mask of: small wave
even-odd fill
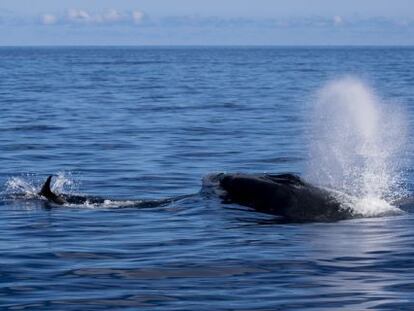
[[[355,211],[361,214],[366,217],[371,217],[386,216],[402,214],[404,213],[402,210],[392,205],[385,200],[374,197],[367,197],[356,200],[353,206]]]
[[[130,200],[117,200],[105,199],[100,202],[94,202],[94,199],[88,200],[88,198],[85,202],[81,203],[66,203],[63,205],[67,207],[82,208],[88,208],[92,209],[103,208],[120,208],[135,207],[140,205],[141,204],[145,203],[145,201],[137,200],[138,201]]]
[[[327,189],[342,204],[345,209],[350,209],[355,216],[356,217],[379,217],[386,216],[399,215],[404,213],[404,211],[395,206],[383,199],[374,196],[358,197],[346,194],[342,192],[330,189]]]
[[[219,178],[223,173],[211,173],[203,177],[202,182],[202,187],[201,191],[203,194],[210,195],[208,194],[216,195],[220,197],[224,195],[226,192],[220,187],[220,183]]]

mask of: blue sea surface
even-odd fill
[[[274,217],[236,206],[223,204],[219,198],[199,195],[203,177],[214,172],[304,172],[309,155],[309,144],[315,139],[310,130],[310,110],[317,91],[328,81],[349,74],[367,81],[380,96],[405,107],[409,133],[414,125],[414,48],[354,47],[275,48],[271,47],[116,47],[42,47],[24,48],[2,47],[0,54],[0,310],[407,310],[414,310],[414,214],[358,219],[329,223],[285,224],[275,221]],[[65,191],[120,200],[156,199],[195,194],[167,205],[150,208],[118,208],[110,204],[72,207],[51,207],[42,200],[13,195],[17,183],[36,190],[50,173],[62,176]],[[405,167],[406,188],[413,189],[414,178],[411,168]]]

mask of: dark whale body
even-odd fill
[[[291,174],[280,174],[276,175],[272,174],[253,175],[243,174],[220,174],[216,176],[221,188],[225,191],[222,196],[224,202],[237,204],[250,207],[257,211],[282,216],[287,220],[300,222],[317,221],[325,222],[342,220],[357,217],[351,208],[341,204],[338,199],[332,192],[312,185],[302,180],[299,176]]]

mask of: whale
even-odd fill
[[[349,219],[365,217],[352,207],[352,197],[344,193],[312,184],[306,181],[299,176],[291,173],[273,174],[217,173],[206,176],[203,181],[203,187],[199,193],[191,194],[156,200],[116,200],[118,207],[155,207],[169,204],[185,198],[197,196],[208,198],[212,193],[220,198],[223,204],[235,204],[247,207],[257,212],[274,215],[282,218],[287,222],[332,222]],[[51,188],[52,175],[47,178],[38,195],[54,205],[104,204],[111,199],[94,196],[81,196],[54,192]],[[402,210],[414,210],[414,198],[399,202],[396,206]]]
[[[225,204],[234,203],[251,208],[259,212],[281,216],[287,221],[300,222],[329,222],[361,217],[349,206],[343,203],[335,192],[321,187],[315,186],[305,181],[297,175],[289,173],[279,174],[248,174],[236,173],[230,174],[220,173],[214,177],[222,191],[220,196]]]

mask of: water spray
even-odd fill
[[[319,91],[311,114],[312,118],[311,130],[313,139],[310,145],[309,158],[305,178],[313,183],[343,192],[354,199],[353,206],[359,213],[373,215],[384,212],[384,209],[391,208],[393,203],[405,195],[405,190],[403,186],[403,167],[401,160],[405,151],[406,131],[406,123],[401,108],[382,101],[368,85],[358,79],[350,77],[345,77],[329,83]]]

